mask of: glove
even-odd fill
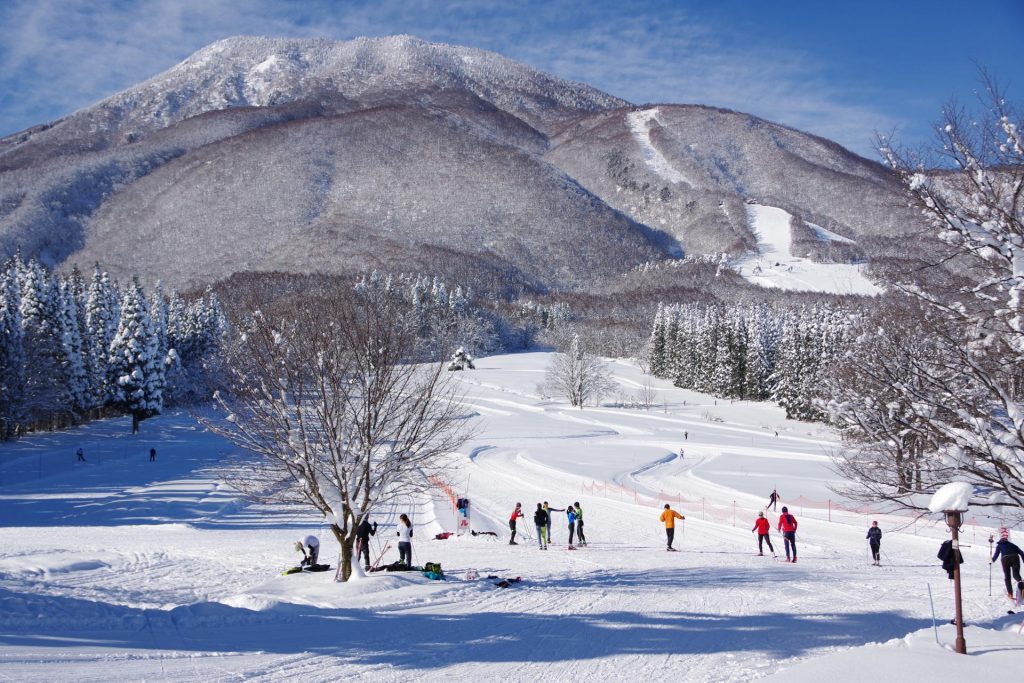
[[[298,541],[297,541],[294,546],[296,551],[300,552],[304,552],[303,546],[302,542]]]

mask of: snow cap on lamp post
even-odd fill
[[[970,498],[974,490],[971,484],[964,482],[950,482],[937,490],[933,495],[927,508],[932,512],[963,512],[967,510]]]

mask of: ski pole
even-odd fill
[[[991,559],[992,555],[992,547],[994,538],[991,534],[988,540],[990,547],[990,551],[989,555],[990,559],[989,570],[989,596],[992,597],[992,567],[993,563]]]

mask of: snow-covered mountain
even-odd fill
[[[579,288],[653,260],[686,254],[756,251],[757,241],[743,206],[747,199],[778,208],[871,250],[864,236],[903,234],[915,223],[883,168],[824,140],[736,112],[693,106],[637,107],[588,86],[559,79],[492,53],[399,36],[348,41],[235,38],[214,43],[165,73],[65,118],[0,140],[0,253],[21,249],[55,264],[100,262],[118,274],[138,273],[179,286],[207,282],[250,270],[349,272],[376,266],[391,270],[441,271],[480,284],[532,290]]]

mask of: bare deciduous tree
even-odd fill
[[[574,335],[566,352],[556,354],[546,372],[546,380],[551,392],[565,396],[572,406],[582,408],[587,401],[597,402],[615,387],[606,364],[595,356],[584,351],[581,345],[578,335]]]
[[[385,292],[369,290],[362,292],[345,291],[321,300],[301,302],[283,314],[254,313],[231,347],[226,365],[229,380],[216,396],[228,419],[207,422],[210,428],[256,456],[256,460],[231,482],[254,499],[307,505],[324,514],[341,548],[340,580],[347,581],[351,574],[357,526],[381,505],[428,488],[427,475],[442,467],[445,458],[471,436],[472,426],[442,362],[408,363],[416,347],[415,331]]]

